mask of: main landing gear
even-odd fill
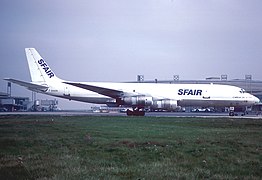
[[[140,108],[133,108],[133,110],[127,109],[127,116],[145,116],[145,110]]]
[[[238,116],[240,113],[241,116],[245,116],[246,114],[246,112],[241,112],[237,113],[239,112],[230,111],[229,114],[229,116]]]

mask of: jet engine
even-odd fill
[[[122,98],[117,100],[117,104],[121,105],[125,105],[140,108],[149,107],[153,109],[162,109],[170,111],[176,110],[180,107],[178,106],[177,105],[177,101],[175,100],[169,99],[157,100],[153,100],[153,97],[149,96],[141,95],[137,96],[128,96],[122,97]]]
[[[177,110],[179,107],[177,106],[177,102],[178,101],[169,99],[166,99],[162,100],[158,100],[153,102],[152,108],[155,109],[163,109],[171,111],[173,110]]]
[[[120,99],[120,104],[127,105],[136,106],[140,107],[140,106],[144,107],[147,106],[151,106],[153,103],[153,97],[142,95],[138,95],[140,96],[127,96]]]

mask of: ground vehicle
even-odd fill
[[[195,108],[190,111],[192,112],[214,112],[209,108]]]

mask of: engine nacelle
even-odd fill
[[[153,97],[141,95],[139,96],[131,96],[123,97],[121,100],[121,104],[126,105],[136,106],[140,106],[144,107],[151,106],[153,103]]]
[[[152,108],[154,109],[158,109],[171,110],[176,110],[180,107],[177,106],[177,101],[175,100],[166,99],[162,100],[158,100],[153,102]]]

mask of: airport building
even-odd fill
[[[3,111],[25,111],[30,107],[27,105],[30,105],[29,97],[13,97],[9,96],[9,94],[1,92],[0,93],[0,112]]]
[[[53,100],[38,100],[40,99],[34,100],[30,100],[30,98],[28,97],[24,97],[10,96],[10,95],[6,93],[0,92],[0,112],[11,111],[9,112],[18,111],[55,111],[57,108],[58,102],[59,101],[55,99]]]
[[[7,88],[7,93],[1,92],[0,93],[0,112],[11,111],[9,112],[18,111],[53,111],[57,109],[58,102],[59,101],[55,99],[53,100],[36,100],[35,96],[34,95],[31,101],[29,97],[22,97],[12,96],[11,93],[11,83],[8,83]]]

